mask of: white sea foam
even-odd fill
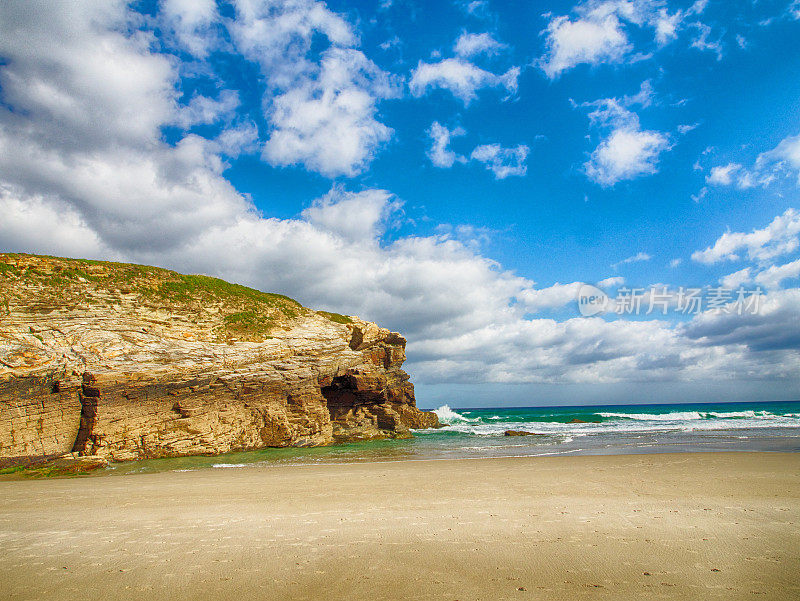
[[[761,411],[757,412],[750,410],[752,411],[730,412],[710,412],[706,414],[711,417],[722,418],[747,418],[770,417],[774,417],[774,415],[766,411]]]
[[[704,418],[704,414],[696,411],[688,412],[675,412],[659,414],[635,413],[597,413],[603,417],[614,418],[623,418],[632,420],[655,421],[672,421],[699,420]]]
[[[441,423],[448,424],[463,422],[476,422],[480,420],[477,418],[469,418],[454,411],[448,405],[444,405],[434,410],[434,412]]]
[[[444,425],[439,431],[449,431],[475,436],[502,436],[505,430],[526,430],[541,434],[558,435],[573,437],[616,432],[622,433],[670,431],[681,431],[685,432],[735,429],[796,428],[800,427],[800,420],[794,417],[763,412],[723,412],[718,415],[696,412],[674,412],[665,414],[600,414],[606,417],[618,417],[598,423],[589,422],[577,423],[527,421],[479,423],[479,420],[471,419],[454,420],[449,423],[443,421]]]

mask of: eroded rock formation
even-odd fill
[[[410,429],[437,426],[436,415],[416,408],[413,385],[401,367],[406,355],[404,337],[354,317],[312,311],[287,298],[263,293],[203,276],[185,276],[164,270],[132,265],[0,254],[0,457],[58,455],[72,452],[115,460],[202,454],[285,446],[324,445],[342,441],[410,436]]]

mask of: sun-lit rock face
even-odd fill
[[[413,385],[401,367],[406,355],[404,337],[357,318],[310,310],[286,297],[264,293],[203,276],[186,276],[152,267],[0,253],[0,457],[55,455],[74,452],[117,460],[227,452],[281,446],[325,445],[342,441],[410,436],[410,429],[437,426],[436,414],[416,409]]]

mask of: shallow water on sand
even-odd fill
[[[443,427],[436,430],[416,431],[414,439],[376,441],[324,447],[267,449],[209,457],[205,456],[151,460],[112,465],[104,473],[118,474],[205,469],[225,469],[344,463],[497,457],[569,455],[601,455],[676,452],[729,451],[800,451],[800,402],[763,403],[620,405],[580,407],[453,409],[446,405],[436,409]],[[524,430],[538,435],[513,437],[505,436],[505,430]]]

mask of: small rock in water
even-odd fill
[[[506,430],[504,433],[505,436],[545,436],[542,434],[521,430]]]

